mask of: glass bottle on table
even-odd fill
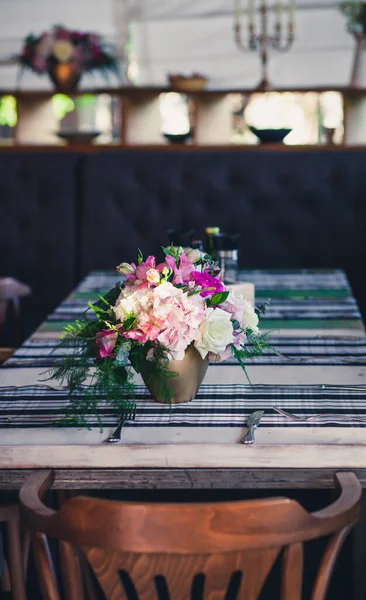
[[[238,272],[238,239],[241,234],[233,235],[220,234],[220,241],[217,245],[218,249],[217,252],[217,260],[219,264],[221,273],[221,278],[225,283],[230,284],[237,282]]]
[[[217,237],[220,233],[220,228],[216,226],[205,227],[206,239],[205,248],[205,252],[211,256],[215,260],[217,260]]]

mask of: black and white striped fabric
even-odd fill
[[[160,427],[164,426],[193,427],[243,427],[252,411],[265,410],[260,425],[267,427],[315,427],[330,426],[321,418],[308,422],[295,422],[277,413],[272,407],[276,406],[302,417],[306,417],[326,413],[336,415],[332,427],[366,427],[366,387],[351,391],[328,388],[324,389],[320,386],[280,386],[262,385],[254,386],[237,384],[227,385],[202,385],[195,399],[189,403],[169,406],[152,401],[145,386],[135,386],[136,419],[125,424],[129,427]],[[68,405],[68,395],[66,390],[56,390],[43,385],[36,385],[19,388],[3,388],[2,393],[0,427],[52,427],[63,424],[62,420]],[[118,419],[109,406],[101,401],[100,416],[104,426],[115,425]],[[87,420],[91,427],[98,426],[98,419],[91,415]],[[342,415],[347,418],[338,419],[337,415]],[[364,423],[356,420],[364,417]]]
[[[210,366],[209,371],[215,369],[217,383],[210,385],[208,376],[193,401],[183,405],[167,406],[151,401],[145,386],[136,386],[136,420],[126,426],[232,427],[243,426],[249,414],[260,409],[265,410],[261,424],[270,427],[327,427],[319,418],[314,422],[295,422],[281,416],[272,409],[276,406],[302,417],[327,413],[347,415],[347,419],[338,420],[331,426],[348,427],[366,427],[366,392],[361,383],[366,379],[366,339],[360,313],[345,275],[341,270],[317,272],[311,271],[293,272],[249,271],[239,272],[239,280],[255,283],[257,303],[272,296],[261,326],[272,330],[269,349],[263,355],[248,362],[248,370],[252,380],[264,384],[252,386],[241,383],[246,381],[239,365],[234,360]],[[58,361],[64,352],[57,347],[62,329],[67,323],[83,316],[88,300],[94,301],[121,279],[117,273],[99,272],[89,275],[12,357],[0,371],[0,427],[47,427],[59,425],[68,405],[68,391],[44,384],[44,372]],[[102,401],[100,414],[104,425],[114,425],[118,419]],[[344,382],[342,389],[320,388],[318,382],[330,384]],[[97,426],[97,419],[90,417],[89,426]],[[354,418],[365,417],[365,423]]]
[[[254,357],[250,362],[250,367],[268,365],[336,365],[340,366],[361,365],[366,365],[366,337],[357,337],[344,339],[340,338],[310,337],[297,339],[292,337],[278,337],[272,334],[269,338],[270,346],[262,356]],[[59,338],[55,337],[50,338],[34,335],[23,344],[8,361],[7,366],[15,369],[24,368],[48,368],[55,364],[68,351],[56,347],[59,343]],[[218,368],[227,364],[239,364],[234,359],[230,359],[225,363],[217,364]]]

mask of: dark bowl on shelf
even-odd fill
[[[189,131],[188,132],[181,134],[166,133],[162,133],[163,137],[169,141],[170,143],[177,144],[183,144],[188,141],[191,137],[193,132]]]
[[[68,144],[91,144],[95,138],[99,136],[102,133],[99,131],[78,131],[66,130],[57,132],[58,137],[68,142]]]
[[[252,126],[249,126],[249,129],[257,136],[261,143],[265,144],[268,143],[282,143],[285,138],[293,129],[287,129],[283,128],[279,129],[258,129]]]

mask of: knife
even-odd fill
[[[250,415],[247,421],[247,431],[241,440],[241,444],[253,444],[255,441],[254,435],[254,431],[259,424],[263,414],[265,410],[256,411]]]

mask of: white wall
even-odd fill
[[[93,30],[106,36],[109,41],[121,41],[121,25],[116,16],[118,7],[127,8],[133,22],[131,29],[139,66],[139,84],[165,84],[167,72],[203,72],[210,78],[210,87],[254,87],[260,79],[259,58],[256,53],[241,53],[234,45],[232,32],[233,22],[232,14],[233,0],[0,0],[0,58],[19,52],[22,39],[30,32],[38,33],[56,23],[84,30]],[[350,76],[353,48],[353,37],[346,32],[344,18],[337,9],[338,2],[333,0],[298,0],[296,20],[296,40],[292,49],[287,53],[272,52],[270,63],[270,78],[274,85],[285,86],[348,85]],[[0,89],[13,89],[16,85],[17,68],[13,66],[0,66]],[[20,83],[21,89],[49,88],[48,79],[26,72]],[[82,86],[105,85],[103,78],[93,78],[83,77]]]

